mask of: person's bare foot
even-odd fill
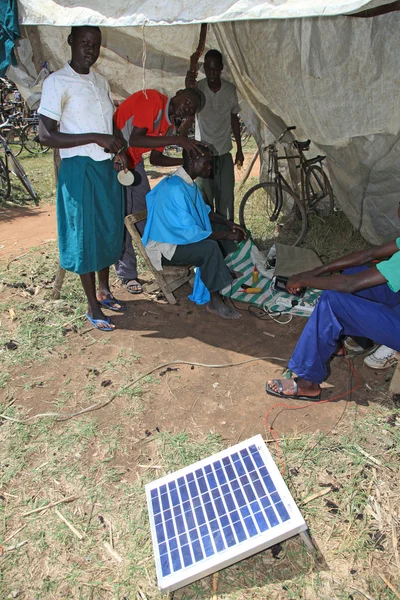
[[[210,300],[206,307],[209,313],[213,313],[225,319],[233,320],[241,318],[242,314],[237,310],[226,305],[218,292],[212,292],[210,295]]]
[[[287,396],[290,397],[319,397],[321,390],[319,384],[305,380],[301,378],[297,378],[295,379],[271,380],[268,383],[269,388],[277,394],[283,397]]]

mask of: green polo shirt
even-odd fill
[[[390,289],[394,292],[400,292],[400,251],[394,254],[390,259],[383,261],[376,265],[376,267],[385,278]],[[396,239],[397,246],[400,250],[400,237]]]

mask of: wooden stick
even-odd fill
[[[366,452],[364,449],[357,445],[354,445],[354,448],[364,456],[370,460],[370,461],[379,466],[382,466],[382,462]]]
[[[317,498],[321,497],[331,492],[332,491],[331,487],[329,487],[319,492],[313,494],[309,496],[299,503],[303,505],[308,503],[312,501]]]
[[[9,541],[14,537],[21,531],[26,527],[26,524],[22,526],[9,536],[8,537],[4,539],[4,543],[8,542]]]
[[[379,572],[376,572],[390,590],[394,593],[399,600],[400,600],[400,595],[394,587],[387,579],[384,575]]]
[[[56,276],[50,296],[52,300],[56,300],[60,299],[60,296],[63,283],[65,275],[65,270],[59,265]]]
[[[123,558],[112,548],[108,542],[104,542],[104,544],[103,544],[105,548],[112,557],[115,560],[119,563],[123,563]]]
[[[361,589],[356,587],[352,585],[347,586],[351,589],[355,590],[365,597],[368,600],[374,600],[374,598],[369,595]]]
[[[23,546],[28,543],[29,540],[25,540],[21,542],[20,542],[13,546],[5,547],[4,547],[6,551],[12,551],[17,549]]]
[[[219,573],[217,572],[216,571],[213,575],[213,600],[217,600],[218,585],[218,581]]]
[[[196,51],[191,55],[190,60],[190,70],[195,73],[197,72],[198,62],[200,57],[203,53],[205,48],[206,37],[207,31],[207,23],[202,23],[200,33],[198,45]]]
[[[254,154],[250,162],[245,171],[243,176],[237,189],[238,192],[240,192],[248,178],[255,163],[259,155],[260,151],[258,148],[257,150]]]
[[[79,498],[79,496],[72,496],[58,501],[52,502],[46,505],[22,514],[22,517],[25,517],[35,513],[37,513],[47,509],[58,505],[62,503],[67,503],[72,502]]]
[[[265,443],[271,443],[289,441],[300,440],[303,438],[299,437],[295,437],[291,438],[282,438],[275,440],[276,439],[264,440]]]
[[[80,540],[82,540],[84,536],[84,535],[79,532],[56,508],[55,512],[57,515],[78,538]]]

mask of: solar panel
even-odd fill
[[[146,485],[146,492],[159,590],[166,592],[172,591],[275,544],[307,529],[306,524],[292,497],[261,436],[257,435],[230,448]]]

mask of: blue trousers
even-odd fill
[[[338,343],[343,336],[356,336],[367,337],[377,343],[385,345],[400,352],[400,292],[396,293],[392,292],[386,283],[353,294],[330,291],[323,292],[317,305],[307,323],[299,339],[288,365],[289,369],[299,377],[319,384],[326,379],[328,375],[327,363],[337,348]],[[368,267],[356,267],[343,271],[349,275],[358,272]]]

